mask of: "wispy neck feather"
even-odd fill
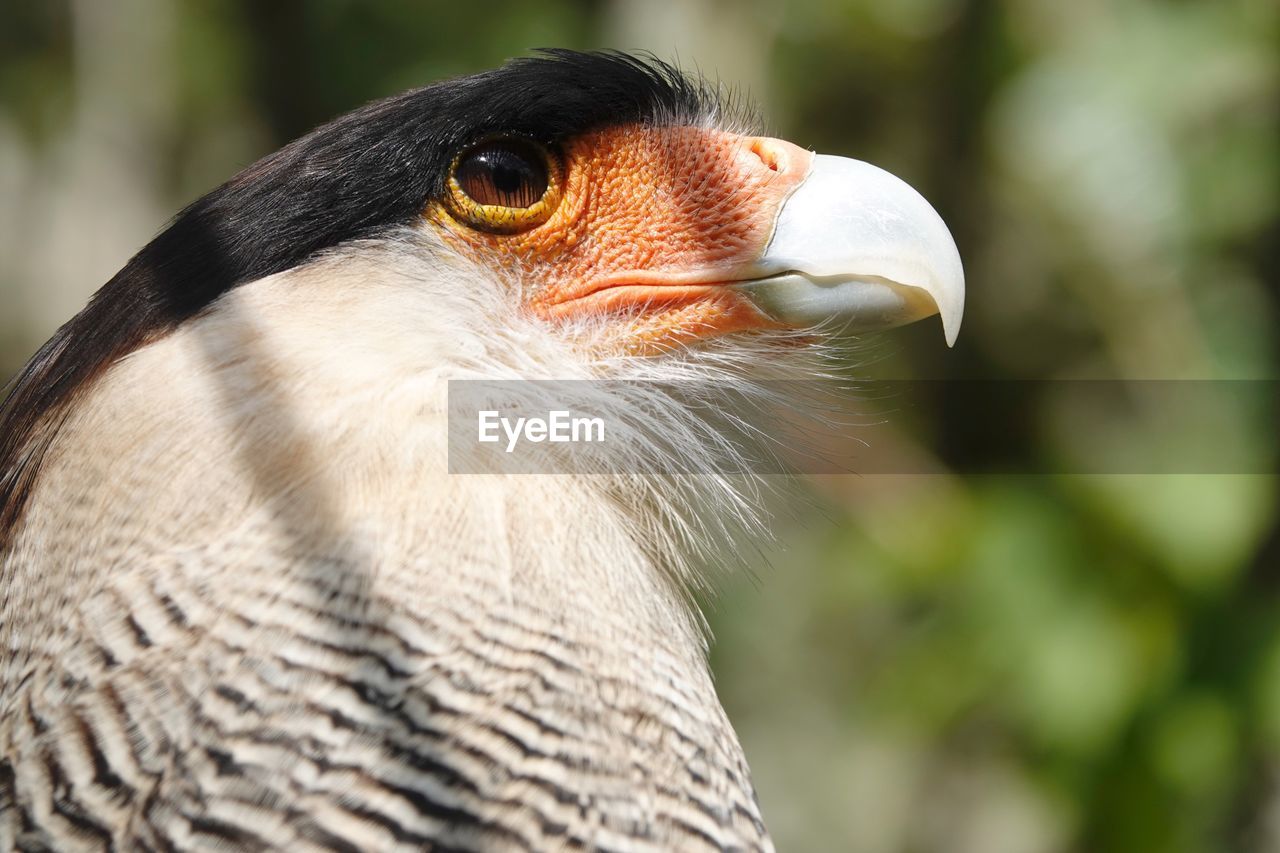
[[[168,337],[140,349],[113,368],[73,412],[52,449],[13,555],[17,565],[90,567],[106,538],[132,537],[135,560],[183,548],[230,547],[253,520],[269,519],[277,533],[272,548],[305,558],[342,557],[366,568],[377,591],[388,596],[517,595],[548,609],[569,607],[625,625],[680,635],[700,649],[699,617],[688,604],[689,589],[706,583],[693,566],[765,530],[760,514],[762,481],[751,477],[650,475],[672,469],[669,453],[687,454],[686,471],[711,471],[706,431],[682,402],[646,391],[653,429],[628,446],[630,473],[604,475],[458,476],[446,470],[446,382],[461,378],[718,380],[738,382],[751,347],[655,360],[593,355],[598,328],[567,336],[517,312],[502,287],[407,229],[396,238],[352,246],[300,268],[237,288]],[[91,596],[95,574],[61,580]],[[756,348],[784,352],[775,342],[759,341]],[[611,401],[619,407],[637,403],[625,397]]]

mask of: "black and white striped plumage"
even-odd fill
[[[559,152],[587,133],[615,128],[714,127],[712,98],[668,68],[613,55],[556,53],[368,105],[271,155],[185,210],[54,337],[18,378],[0,415],[0,849],[493,850],[770,850],[740,745],[714,694],[699,617],[688,603],[683,553],[729,519],[752,512],[746,497],[686,482],[680,490],[640,477],[453,477],[444,468],[444,381],[460,377],[734,376],[756,356],[803,359],[791,329],[771,323],[711,342],[638,353],[609,334],[615,316],[557,324],[529,309],[529,265],[497,262],[451,241],[425,211],[444,194],[459,151],[501,132]],[[746,139],[750,156],[731,143],[727,169],[786,170],[788,152]],[[668,195],[685,191],[679,169],[701,167],[697,153],[677,162]],[[580,253],[605,239],[603,227],[586,233]]]

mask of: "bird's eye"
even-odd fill
[[[481,205],[514,208],[528,208],[541,199],[550,184],[546,162],[530,145],[520,143],[503,142],[487,145],[469,152],[459,161],[454,177],[461,189],[472,199]]]
[[[559,201],[560,163],[551,153],[528,140],[504,139],[483,143],[465,151],[454,160],[449,182],[450,211],[458,220],[477,229],[498,233],[516,233],[547,221]]]

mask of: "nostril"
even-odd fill
[[[757,138],[751,144],[750,151],[759,158],[764,165],[770,170],[776,172],[784,171],[785,163],[782,153],[776,145],[770,144],[771,140],[763,138]]]

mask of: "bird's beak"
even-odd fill
[[[962,319],[964,300],[964,273],[957,248],[946,225],[927,201],[908,184],[880,168],[857,160],[816,154],[805,178],[782,204],[764,254],[748,268],[749,278],[731,285],[771,318],[792,327],[822,326],[857,331],[885,328],[940,314],[947,345],[954,344]]]

